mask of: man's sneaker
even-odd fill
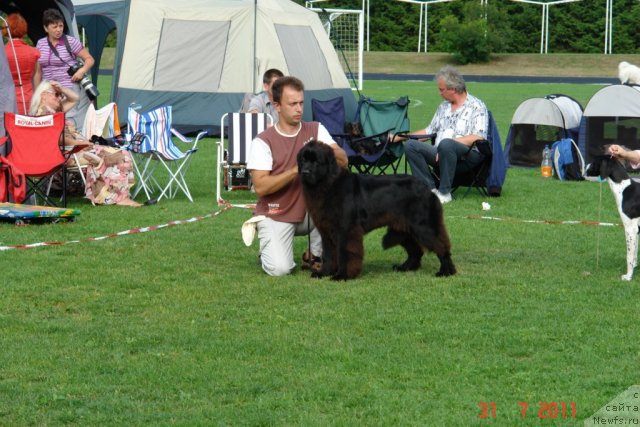
[[[433,190],[433,193],[437,196],[441,203],[443,205],[452,201],[452,197],[450,193],[443,194],[441,193],[437,190]]]

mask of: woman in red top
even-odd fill
[[[40,51],[36,48],[28,45],[21,39],[27,34],[27,24],[25,19],[18,13],[13,13],[6,18],[13,43],[9,42],[5,45],[5,50],[9,66],[15,86],[17,105],[19,114],[27,114],[33,92],[33,87],[34,75],[39,81],[41,72],[40,66],[37,61],[40,56]],[[6,35],[6,29],[3,29],[3,34]]]

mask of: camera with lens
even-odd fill
[[[80,86],[84,89],[89,99],[94,100],[99,96],[99,92],[97,88],[93,83],[89,77],[85,74],[79,82]],[[68,68],[67,72],[69,76],[73,76],[85,63],[78,58],[75,63]]]

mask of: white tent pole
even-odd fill
[[[367,51],[369,51],[370,33],[370,0],[366,0],[366,24],[367,44]]]
[[[254,0],[254,10],[253,39],[253,64],[252,83],[251,88],[252,86],[252,92],[256,92],[256,75],[258,71],[257,68],[257,9],[257,0]]]
[[[420,5],[419,25],[418,47],[417,51],[418,53],[421,52],[422,31],[423,17],[423,5]]]
[[[424,6],[425,11],[424,32],[424,52],[427,53],[428,47],[427,43],[428,41],[428,3],[425,3]]]
[[[604,54],[607,54],[608,45],[608,41],[609,33],[608,35],[609,27],[609,0],[605,0],[606,4],[605,17],[605,24],[604,45]]]
[[[362,49],[358,49],[358,66],[359,64],[358,71],[359,69],[358,76],[358,90],[363,90],[363,72],[364,68],[363,55]],[[364,13],[360,13],[358,19],[358,27],[359,29],[358,42],[361,47],[364,45],[364,32],[360,30],[364,29]]]
[[[545,21],[544,16],[545,8],[543,3],[542,5],[542,10],[541,29],[540,49],[540,54],[544,53],[544,49],[545,31]]]
[[[608,53],[612,55],[612,49],[613,29],[613,0],[609,0],[610,5],[609,8],[609,38],[608,43],[609,41],[608,48]]]
[[[549,29],[549,10],[550,8],[548,4],[545,4],[545,10],[546,8],[545,15],[545,23],[546,21],[545,28],[545,52],[543,53],[547,54],[548,52]]]

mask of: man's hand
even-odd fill
[[[271,171],[253,170],[250,173],[256,194],[260,197],[275,193],[290,183],[295,179],[297,179],[298,173],[298,168],[297,165],[280,174],[272,175]]]
[[[348,166],[348,156],[347,156],[345,151],[336,143],[337,144],[330,144],[330,147],[333,149],[336,160],[339,166],[343,168],[347,168]]]

